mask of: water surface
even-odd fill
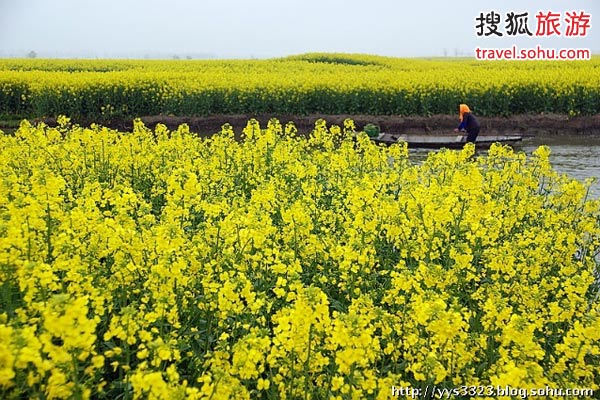
[[[550,136],[539,136],[527,138],[521,143],[513,148],[517,151],[524,151],[529,157],[540,145],[546,145],[550,147],[551,151],[550,160],[553,166],[558,172],[567,174],[571,177],[581,181],[583,181],[588,178],[595,178],[598,180],[591,186],[590,195],[595,198],[600,198],[600,136],[587,136],[583,135],[571,136],[560,136],[552,135]],[[423,161],[431,150],[421,149],[410,149],[410,158],[417,162]],[[485,150],[482,154],[486,154]]]

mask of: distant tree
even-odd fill
[[[189,55],[187,56],[186,57],[187,60],[191,60],[192,58],[193,57]]]
[[[32,50],[33,51],[31,51],[27,54],[27,58],[34,59],[37,57],[37,53],[36,52]]]
[[[175,60],[179,60],[180,59],[179,55],[173,55],[173,59]]]

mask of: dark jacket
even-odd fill
[[[474,134],[478,134],[480,130],[480,126],[479,123],[473,114],[469,112],[463,114],[463,120],[459,126],[458,129],[460,130],[464,129],[468,132],[466,133]]]

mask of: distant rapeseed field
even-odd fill
[[[198,60],[194,61],[106,60],[0,60],[0,117],[55,117],[59,115],[88,118],[94,121],[162,114],[167,115],[252,114],[263,113],[296,114],[322,113],[327,114],[412,115],[455,114],[458,103],[467,103],[481,115],[504,115],[533,113],[594,114],[600,112],[600,59],[595,57],[588,61],[557,62],[553,61],[488,62],[469,59],[456,60],[440,59],[405,59],[359,55],[317,53],[279,59],[261,60]]]

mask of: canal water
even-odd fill
[[[578,180],[583,181],[588,178],[595,178],[598,180],[591,185],[590,196],[597,199],[600,198],[600,136],[587,136],[583,135],[571,136],[561,136],[551,135],[543,137],[539,136],[527,138],[521,143],[515,146],[515,151],[524,151],[527,155],[531,155],[539,146],[546,145],[550,147],[551,151],[550,160],[554,168],[560,173],[565,173]],[[409,157],[415,161],[419,162],[425,159],[430,150],[418,149],[411,149]]]
[[[529,155],[541,145],[548,145],[551,150],[550,159],[553,166],[558,172],[565,173],[574,178],[583,181],[588,178],[596,178],[597,181],[593,183],[590,192],[591,196],[595,198],[600,198],[600,136],[589,137],[584,135],[578,136],[552,136],[543,138],[537,137],[527,139],[519,148]]]

